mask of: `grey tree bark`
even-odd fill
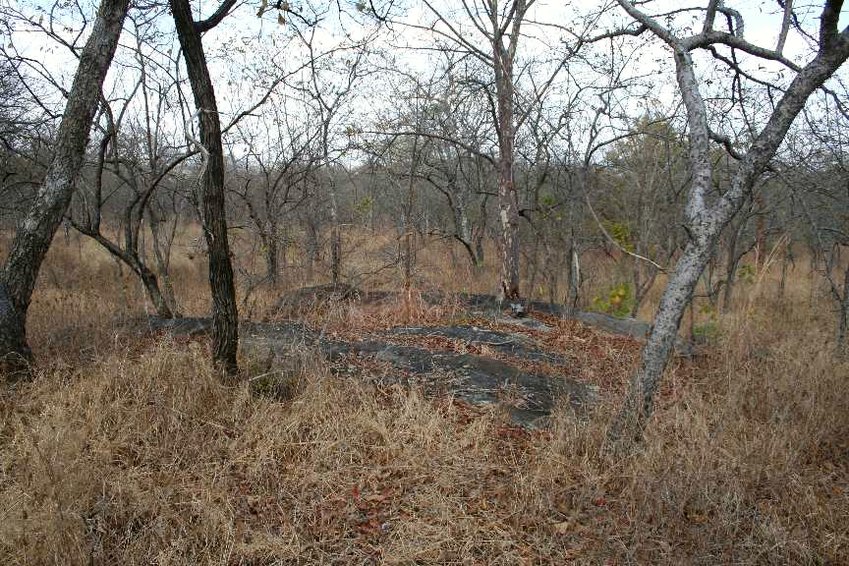
[[[91,34],[80,55],[79,63],[56,139],[54,155],[44,180],[26,216],[16,231],[0,280],[0,353],[8,369],[21,369],[33,358],[26,337],[26,321],[28,309],[43,259],[70,203],[76,180],[82,165],[92,123],[100,101],[102,84],[115,53],[129,4],[129,0],[102,0]]]
[[[800,68],[776,52],[747,43],[738,33],[714,31],[713,23],[717,10],[723,9],[721,2],[711,2],[707,9],[703,31],[692,36],[680,38],[639,9],[629,0],[617,0],[620,6],[634,19],[665,42],[674,54],[678,86],[687,110],[690,146],[689,161],[692,179],[685,212],[691,238],[670,277],[656,313],[652,330],[642,353],[639,367],[632,377],[624,404],[610,431],[610,438],[618,447],[626,446],[640,438],[653,409],[654,399],[663,373],[668,363],[681,320],[722,230],[741,207],[745,197],[777,151],[793,121],[803,108],[807,100],[849,57],[849,28],[839,31],[837,27],[842,0],[826,0],[821,15],[818,52],[808,64]],[[706,108],[690,52],[716,44],[729,45],[755,56],[777,60],[796,73],[766,124],[740,159],[729,189],[711,204],[708,199],[713,171],[709,153],[711,139],[718,138],[709,128]]]

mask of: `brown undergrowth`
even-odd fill
[[[714,342],[695,361],[675,360],[665,379],[663,393],[642,448],[625,459],[610,459],[601,449],[608,423],[639,353],[634,343],[570,322],[546,320],[556,330],[537,336],[545,349],[568,356],[576,378],[600,386],[600,404],[590,414],[576,417],[565,406],[555,414],[551,430],[529,433],[512,427],[497,411],[424,396],[416,387],[378,386],[358,377],[332,375],[326,364],[307,351],[289,372],[285,397],[257,395],[253,360],[242,359],[246,381],[240,386],[224,387],[210,367],[205,343],[134,336],[119,323],[122,316],[137,316],[144,308],[131,278],[124,284],[110,261],[86,250],[80,262],[51,251],[52,272],[41,280],[31,318],[31,339],[41,362],[33,382],[4,385],[0,401],[0,562],[6,564],[275,564],[349,563],[612,564],[840,564],[849,561],[849,367],[832,356],[830,303],[815,299],[806,275],[799,273],[778,302],[771,274],[740,290],[739,304],[730,315],[710,315]],[[334,331],[354,333],[401,324],[476,323],[454,305],[426,306],[413,296],[373,308],[347,304],[312,313],[312,322]],[[178,263],[178,279],[202,298],[203,270]],[[203,299],[184,299],[189,314],[203,313]]]

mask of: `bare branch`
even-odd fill
[[[790,24],[791,26],[793,11],[792,13],[793,0],[784,0],[784,11],[782,25],[776,45],[775,52],[779,54],[783,53],[784,48],[789,30]]]
[[[198,22],[194,22],[194,26],[199,33],[203,33],[212,29],[220,23],[230,12],[238,0],[224,0],[217,10],[207,19]]]

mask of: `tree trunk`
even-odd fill
[[[266,273],[266,278],[275,288],[278,282],[279,270],[279,256],[280,258],[278,241],[274,234],[272,234],[263,238],[263,244],[265,253]]]
[[[154,272],[141,262],[137,267],[136,271],[142,281],[146,291],[157,312],[157,316],[161,318],[175,318],[175,315],[161,291],[157,277]]]
[[[330,206],[331,225],[330,242],[331,282],[334,287],[339,286],[341,275],[341,236],[339,222],[338,204],[336,187],[332,171],[329,172]]]
[[[514,301],[520,299],[520,262],[518,228],[519,230],[519,213],[518,198],[514,182],[513,159],[512,103],[508,98],[509,94],[499,93],[500,151],[498,162],[499,186],[499,207],[501,227],[501,250],[502,254],[501,269],[501,291],[504,301]]]
[[[225,210],[224,183],[224,163],[220,123],[213,86],[210,78],[199,31],[192,19],[189,0],[171,0],[170,4],[179,40],[182,48],[198,114],[200,141],[205,159],[201,190],[201,217],[209,255],[209,278],[213,303],[213,327],[212,338],[213,360],[227,375],[234,376],[237,371],[238,327],[238,315],[229,246]]]
[[[519,212],[518,199],[514,179],[514,144],[515,140],[513,106],[513,63],[511,53],[502,46],[500,35],[496,34],[493,41],[494,53],[495,84],[496,88],[499,155],[497,160],[499,209],[501,226],[501,294],[504,301],[516,301],[520,299],[520,262],[518,230],[519,226]]]
[[[784,299],[786,292],[786,286],[788,267],[793,260],[792,251],[792,240],[788,238],[786,243],[782,260],[781,276],[780,277],[778,293],[779,299]]]
[[[179,318],[182,316],[177,305],[176,297],[170,275],[170,266],[171,244],[173,242],[174,230],[171,231],[170,239],[164,244],[161,239],[161,233],[159,229],[159,218],[150,208],[150,222],[149,226],[151,234],[152,245],[159,275],[158,277],[162,284],[161,287],[164,299],[174,318]],[[174,229],[176,229],[176,224],[179,218],[174,218]]]
[[[158,317],[165,318],[175,318],[174,311],[162,292],[156,275],[132,249],[123,249],[106,238],[101,233],[87,229],[83,226],[75,225],[76,230],[82,234],[92,239],[99,244],[117,260],[119,266],[126,265],[140,278],[147,294],[156,311]]]
[[[477,267],[482,268],[485,262],[485,256],[484,239],[486,235],[487,219],[487,209],[488,197],[484,196],[480,199],[479,216],[479,221],[476,227],[473,231],[473,237],[475,244],[475,252],[477,259]]]
[[[412,287],[413,281],[413,275],[415,264],[415,228],[413,225],[413,214],[416,200],[415,181],[415,176],[418,165],[419,155],[419,136],[414,136],[411,155],[410,168],[408,174],[407,198],[404,206],[403,215],[404,230],[403,257],[403,282],[404,288],[408,290]]]
[[[632,377],[626,402],[612,428],[610,435],[612,439],[629,441],[638,439],[653,408],[653,400],[661,377],[671,355],[682,318],[692,298],[693,292],[710,257],[715,238],[699,241],[693,240],[687,245],[668,282],[660,302],[648,340],[642,351],[639,369]]]
[[[732,304],[736,281],[736,273],[741,257],[737,252],[739,238],[747,223],[746,218],[741,218],[740,224],[733,229],[729,235],[729,239],[726,254],[725,286],[723,295],[722,308],[722,312],[730,312]]]
[[[653,408],[653,402],[661,377],[670,357],[681,320],[720,233],[744,203],[744,199],[777,151],[791,125],[809,98],[849,57],[849,30],[838,34],[834,3],[826,3],[821,20],[820,48],[814,59],[801,69],[785,91],[766,124],[740,161],[728,190],[712,204],[708,204],[707,196],[712,186],[713,171],[710,159],[710,136],[705,103],[701,95],[691,56],[685,45],[654,21],[646,17],[627,0],[618,0],[619,4],[638,20],[664,39],[672,48],[676,64],[677,81],[688,115],[690,149],[689,162],[692,178],[685,211],[691,239],[668,282],[655,316],[653,328],[642,353],[640,367],[633,376],[624,404],[610,431],[610,438],[620,450],[640,437]]]
[[[0,282],[0,354],[11,369],[22,367],[20,361],[28,362],[32,356],[26,340],[26,322],[27,312],[41,265],[71,199],[76,178],[81,168],[92,122],[100,101],[101,88],[115,52],[128,8],[128,0],[102,0],[92,32],[81,53],[78,67],[55,142],[55,153],[44,180],[25,218],[16,231]]]
[[[571,313],[576,312],[579,298],[579,293],[581,282],[580,259],[575,240],[574,227],[571,231],[569,240],[568,287],[566,302],[567,310]]]
[[[317,221],[312,218],[308,218],[306,222],[306,242],[307,280],[310,281],[313,279],[314,266],[321,261],[321,248],[319,238],[319,229],[317,225]]]
[[[759,192],[755,198],[755,204],[757,217],[756,222],[756,254],[758,271],[761,271],[764,267],[767,255],[767,237],[765,220],[766,210],[766,206],[764,201],[763,194]]]
[[[844,281],[842,297],[840,304],[838,326],[836,350],[839,358],[846,359],[849,355],[849,264],[844,273]]]

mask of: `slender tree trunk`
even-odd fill
[[[128,8],[128,0],[102,0],[91,34],[83,49],[55,143],[55,152],[45,178],[26,216],[17,229],[0,281],[0,353],[10,369],[21,368],[21,362],[28,362],[32,356],[26,337],[26,320],[28,308],[43,259],[70,203],[76,178],[81,168],[92,122],[100,100],[101,88],[115,52]]]
[[[723,294],[722,309],[723,312],[730,312],[732,305],[734,292],[736,284],[736,274],[740,258],[737,252],[738,243],[741,233],[744,228],[747,220],[743,218],[738,226],[734,227],[730,234],[726,254],[725,286]]]
[[[316,264],[320,262],[321,256],[321,249],[319,239],[319,229],[315,220],[308,218],[306,224],[306,234],[307,274],[307,279],[311,281],[313,277],[314,268]]]
[[[339,223],[338,198],[335,181],[332,170],[329,175],[331,230],[330,236],[331,282],[334,287],[339,286],[341,275],[341,236]]]
[[[404,286],[406,290],[412,287],[413,274],[415,263],[415,233],[413,223],[413,213],[416,199],[415,184],[415,174],[417,169],[419,156],[419,137],[415,136],[413,142],[407,190],[407,197],[404,209],[404,217],[403,272]]]
[[[840,302],[836,350],[839,358],[846,359],[849,355],[849,265],[847,265],[844,275],[844,280],[842,298]]]
[[[478,262],[478,258],[476,250],[473,246],[473,236],[466,208],[465,199],[461,196],[452,207],[452,211],[454,219],[455,231],[454,237],[464,247],[471,266],[475,268],[479,267]]]
[[[171,239],[164,243],[162,242],[158,216],[151,212],[150,217],[150,228],[152,244],[158,273],[158,278],[162,283],[161,288],[164,299],[174,317],[178,318],[182,316],[177,305],[176,297],[170,275],[170,264],[171,244],[173,240],[173,229],[171,235]],[[176,227],[177,217],[174,221]]]
[[[513,106],[513,63],[511,55],[501,44],[501,38],[496,34],[494,43],[495,78],[497,105],[499,155],[497,160],[499,209],[501,228],[501,289],[502,299],[506,301],[516,301],[520,299],[520,280],[519,225],[519,213],[518,198],[514,180],[514,144],[515,140]]]
[[[201,191],[201,206],[202,222],[209,255],[209,278],[213,303],[213,331],[212,336],[213,360],[225,373],[231,376],[237,373],[238,325],[238,315],[225,212],[224,181],[224,163],[220,123],[214,90],[209,74],[200,34],[191,16],[191,8],[188,0],[171,0],[170,4],[179,40],[182,48],[198,114],[200,141],[205,159]]]
[[[756,234],[757,264],[759,272],[763,268],[766,260],[767,252],[767,237],[765,220],[766,206],[764,201],[763,194],[759,192],[755,198],[755,203],[757,216],[756,223]]]
[[[569,251],[568,288],[566,300],[566,307],[569,312],[576,312],[579,298],[579,291],[581,283],[580,260],[578,250],[575,241],[574,227],[571,231],[569,242]]]
[[[632,318],[638,317],[637,316],[646,296],[653,285],[657,275],[657,269],[653,266],[648,266],[644,265],[642,260],[633,258],[634,266],[633,270],[634,296],[633,304],[629,313]],[[645,255],[645,245],[642,241],[638,241],[636,249],[636,254]]]
[[[780,277],[778,293],[779,299],[784,299],[786,292],[786,285],[788,269],[793,257],[792,254],[792,242],[789,238],[785,246],[784,252],[782,260],[781,277]]]
[[[488,196],[484,196],[480,199],[479,216],[479,221],[477,225],[473,230],[473,236],[475,247],[475,253],[477,260],[477,267],[482,268],[485,263],[485,254],[484,241],[486,234],[488,217],[487,212]]]

